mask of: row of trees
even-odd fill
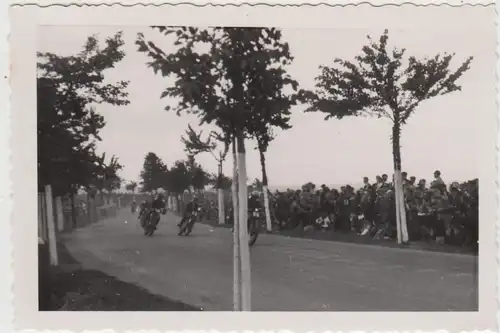
[[[405,215],[402,203],[401,164],[400,143],[402,126],[406,123],[422,101],[461,89],[456,82],[469,67],[473,58],[468,58],[456,69],[451,69],[452,55],[445,54],[423,59],[417,59],[411,56],[405,59],[405,49],[389,48],[387,30],[376,42],[370,38],[354,61],[335,59],[332,66],[321,66],[314,90],[298,90],[298,83],[287,74],[286,68],[293,61],[288,44],[284,42],[280,31],[273,28],[223,28],[219,27],[208,29],[157,26],[153,28],[171,40],[176,49],[168,54],[140,33],[137,39],[138,50],[145,53],[151,60],[148,65],[154,72],[170,79],[173,85],[168,86],[160,97],[174,97],[179,102],[174,108],[167,106],[165,110],[174,110],[178,114],[187,113],[197,115],[201,127],[209,123],[218,129],[204,140],[190,128],[187,133],[186,148],[194,153],[211,152],[219,163],[219,175],[222,175],[222,163],[231,145],[233,157],[233,202],[235,214],[235,310],[250,310],[250,265],[246,230],[247,216],[246,155],[245,140],[257,139],[263,173],[262,184],[267,188],[267,177],[265,171],[265,154],[269,144],[275,136],[273,129],[290,129],[290,111],[292,106],[300,102],[308,104],[307,112],[323,112],[330,118],[342,119],[347,116],[372,116],[389,119],[392,123],[393,158],[396,181],[397,210],[399,242],[407,242]],[[217,145],[222,145],[222,149],[215,153]]]
[[[125,105],[129,103],[126,90],[128,82],[123,81],[110,84],[104,83],[104,72],[122,60],[125,55],[122,49],[123,43],[121,32],[117,34],[105,40],[105,48],[101,47],[96,36],[89,37],[83,46],[82,51],[76,55],[63,56],[52,53],[37,53],[37,107],[38,113],[37,128],[38,150],[38,190],[43,191],[45,185],[51,185],[55,196],[69,195],[72,200],[73,214],[74,216],[74,197],[78,190],[83,189],[92,196],[99,193],[103,196],[104,192],[120,188],[121,180],[117,173],[123,168],[116,157],[106,158],[106,154],[97,154],[96,143],[101,140],[99,134],[105,123],[103,116],[96,112],[94,106],[103,103],[115,105]]]
[[[140,174],[141,181],[140,184],[141,186],[140,191],[144,193],[154,192],[160,189],[173,194],[181,194],[186,191],[202,191],[207,185],[220,186],[225,189],[230,188],[231,180],[225,176],[220,179],[215,175],[210,174],[202,168],[200,164],[196,162],[194,156],[190,155],[184,160],[175,161],[170,168],[153,152],[148,152],[145,157],[142,170]],[[134,190],[137,185],[134,181],[126,186],[128,190]]]

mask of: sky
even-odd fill
[[[283,39],[289,43],[294,62],[287,69],[289,74],[299,82],[300,88],[313,89],[319,65],[331,65],[336,57],[351,60],[358,54],[370,35],[376,38],[389,26],[389,45],[407,49],[405,54],[421,58],[445,52],[456,53],[454,68],[469,55],[474,57],[471,67],[458,82],[463,87],[461,91],[422,102],[403,129],[401,146],[403,171],[414,177],[431,179],[434,170],[439,169],[445,181],[462,181],[479,177],[478,156],[481,130],[478,119],[487,112],[495,112],[495,36],[493,8],[467,7],[467,12],[451,9],[439,20],[426,20],[425,10],[417,12],[408,19],[416,21],[398,29],[383,20],[375,27],[346,28],[351,17],[340,17],[339,28],[319,29],[283,29]],[[140,31],[168,53],[176,50],[170,41],[148,27],[131,26],[44,26],[39,29],[37,51],[68,55],[79,53],[88,35],[99,34],[101,41],[121,30],[124,34],[126,56],[115,68],[106,72],[106,81],[131,80],[128,89],[130,104],[126,106],[97,105],[96,110],[104,116],[107,125],[100,133],[103,140],[98,145],[99,150],[118,157],[124,168],[119,175],[128,181],[138,180],[144,157],[149,152],[155,152],[169,167],[177,160],[187,158],[180,138],[190,124],[196,129],[200,129],[197,118],[164,111],[165,106],[175,104],[175,100],[159,99],[167,84],[167,79],[155,74],[146,64],[149,60],[143,53],[139,53],[134,43]],[[270,187],[295,187],[311,181],[317,184],[359,184],[364,175],[374,180],[376,175],[393,173],[389,120],[371,118],[348,118],[325,121],[322,113],[304,113],[305,105],[299,105],[292,109],[291,130],[278,132],[276,139],[271,142],[267,155],[267,170]],[[253,141],[247,141],[247,176],[251,180],[261,177],[259,157]],[[217,163],[210,154],[202,154],[196,158],[209,172],[216,173]],[[224,173],[231,176],[232,160],[229,155],[224,165]],[[203,127],[204,134],[213,128]]]

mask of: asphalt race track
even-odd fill
[[[255,246],[251,248],[252,280],[252,310],[257,311],[478,311],[477,257],[467,255],[440,253],[284,237],[264,234],[259,237]],[[82,228],[64,236],[65,243],[74,258],[81,262],[84,268],[96,269],[125,281],[136,283],[152,292],[196,306],[202,307],[205,311],[215,310],[232,311],[233,264],[232,259],[232,235],[229,229],[212,227],[198,223],[189,237],[178,237],[176,224],[179,219],[170,213],[162,217],[157,233],[151,239],[144,236],[137,220],[128,210],[120,210],[117,217]]]

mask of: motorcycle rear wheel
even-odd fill
[[[155,228],[153,226],[149,225],[147,225],[144,230],[144,235],[148,237],[151,237],[153,234],[155,230]]]
[[[184,233],[185,236],[187,236],[191,234],[194,224],[196,221],[196,219],[191,219],[188,223],[186,227],[186,231]]]
[[[248,244],[249,246],[253,246],[256,242],[259,235],[259,229],[258,231],[257,221],[251,220],[249,220],[248,223],[248,228],[249,240]]]
[[[182,222],[179,227],[179,231],[178,235],[180,236],[187,235],[185,234],[188,229],[188,227],[190,220],[186,220]]]
[[[144,231],[144,235],[148,237],[150,237],[152,236],[156,229],[153,222],[148,219],[148,220],[145,221]]]

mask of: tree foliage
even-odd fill
[[[167,191],[180,194],[187,190],[193,189],[200,190],[210,183],[210,176],[195,160],[193,156],[188,156],[187,160],[177,160],[169,170],[160,158],[154,152],[149,152],[145,157],[142,171],[140,175],[141,181],[141,192],[151,192],[161,188]]]
[[[118,158],[113,155],[108,163],[106,163],[106,155],[104,152],[102,155],[97,157],[96,159],[98,166],[94,174],[94,184],[98,190],[102,192],[104,189],[108,192],[112,192],[114,190],[120,189],[122,180],[117,173],[124,168],[118,161]]]
[[[141,192],[151,192],[157,190],[157,189],[166,187],[166,174],[168,170],[166,166],[161,159],[154,152],[150,152],[146,154],[144,159],[143,168],[140,173],[141,183],[140,181],[141,188]]]
[[[99,104],[104,103],[115,105],[125,105],[129,104],[127,91],[128,81],[121,81],[114,83],[105,83],[105,71],[112,68],[125,57],[125,53],[122,49],[124,44],[121,31],[113,36],[106,39],[104,48],[99,47],[99,40],[97,35],[88,37],[81,52],[76,55],[62,56],[47,52],[37,52],[39,76],[49,80],[57,89],[59,96],[56,102],[56,109],[63,109],[67,103],[81,102],[85,105],[93,103]]]
[[[256,190],[261,191],[263,190],[263,182],[257,178],[256,177],[251,185],[252,189],[252,190]]]
[[[189,184],[193,189],[198,190],[202,190],[209,184],[210,180],[210,175],[204,170],[200,164],[196,162],[193,155],[189,155],[186,164],[188,170],[189,176]]]
[[[185,161],[176,161],[169,171],[168,174],[168,187],[169,191],[180,194],[189,189],[191,185],[191,176],[188,168]]]
[[[174,85],[166,88],[161,97],[173,97],[179,102],[173,109],[179,114],[183,112],[198,115],[201,124],[214,123],[225,133],[233,134],[235,130],[247,133],[254,127],[261,123],[261,118],[271,125],[288,122],[290,115],[290,106],[296,102],[291,96],[283,92],[285,87],[297,88],[297,82],[291,79],[283,68],[292,62],[288,44],[281,41],[281,32],[273,28],[222,28],[200,29],[190,27],[173,28],[163,27],[152,27],[167,36],[174,36],[173,44],[178,47],[175,53],[167,54],[151,42],[146,41],[144,35],[140,34],[136,42],[140,52],[144,52],[152,59],[148,64],[155,72],[175,79]]]
[[[456,82],[470,67],[472,57],[468,58],[455,69],[451,69],[455,54],[438,54],[433,57],[418,59],[413,56],[408,57],[406,66],[404,63],[406,50],[395,48],[388,50],[389,33],[386,29],[377,42],[368,36],[369,43],[363,47],[360,55],[356,56],[354,62],[336,58],[332,67],[320,66],[320,74],[316,79],[316,88],[314,92],[301,90],[299,94],[301,100],[310,104],[305,112],[322,112],[327,114],[326,119],[331,118],[341,119],[347,116],[371,116],[389,118],[393,124],[392,134],[395,169],[401,170],[400,151],[400,138],[401,126],[405,124],[421,102],[436,96],[450,93],[462,89]]]
[[[454,54],[438,54],[434,57],[419,59],[413,56],[408,57],[406,67],[404,63],[406,50],[395,48],[388,50],[388,30],[385,30],[377,42],[368,36],[369,44],[364,46],[360,55],[356,56],[354,62],[336,58],[332,67],[320,66],[321,73],[316,79],[316,92],[301,91],[301,97],[312,105],[305,111],[319,111],[327,113],[327,118],[335,117],[340,119],[346,116],[354,116],[367,115],[387,118],[400,125],[405,124],[421,102],[436,96],[453,92],[462,89],[456,82],[470,67],[472,57],[467,58],[458,68],[451,70],[451,63],[454,58]]]
[[[133,181],[132,181],[127,184],[126,185],[125,187],[127,191],[131,191],[131,192],[135,193],[135,191],[137,187],[137,182]]]
[[[96,112],[92,104],[106,103],[114,105],[124,105],[128,103],[126,89],[128,82],[123,81],[112,84],[104,84],[104,72],[112,67],[123,58],[121,33],[105,40],[106,47],[102,48],[98,45],[98,39],[95,35],[88,38],[80,53],[70,56],[62,56],[52,53],[37,53],[37,104],[38,116],[37,123],[38,145],[38,183],[40,191],[47,184],[51,184],[55,195],[74,193],[81,187],[91,186],[97,173],[104,172],[95,152],[96,142],[101,140],[98,133],[105,125],[104,118]]]
[[[210,153],[218,163],[222,163],[225,159],[229,150],[229,147],[231,143],[230,136],[223,133],[219,133],[215,131],[211,131],[207,137],[203,140],[203,131],[197,132],[193,129],[191,125],[188,125],[188,129],[186,130],[185,135],[180,138],[185,147],[185,150],[188,155],[194,157],[202,153]],[[218,150],[217,142],[223,144],[223,148]]]
[[[222,175],[220,178],[218,174],[211,174],[209,180],[209,185],[216,189],[220,188],[224,190],[228,190],[231,189],[232,183],[232,178]]]
[[[231,142],[231,136],[226,133],[219,133],[212,130],[206,139],[202,139],[203,131],[197,132],[189,125],[185,136],[181,136],[181,140],[185,146],[185,150],[188,154],[188,156],[192,156],[193,158],[200,153],[210,153],[217,162],[218,166],[218,180],[220,188],[223,188],[224,177],[222,165],[226,158]],[[211,182],[210,177],[207,173],[199,172],[199,179],[205,179],[206,185]],[[221,144],[224,146],[219,150],[217,143]]]

